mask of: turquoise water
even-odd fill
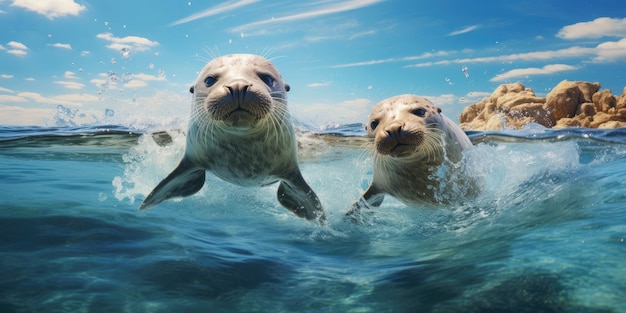
[[[466,155],[476,174],[485,177],[485,192],[477,198],[456,206],[437,209],[409,208],[390,198],[361,226],[344,222],[342,216],[366,186],[371,176],[370,157],[363,151],[362,125],[349,125],[312,134],[300,133],[302,173],[323,202],[330,223],[323,227],[293,216],[275,201],[276,186],[251,189],[228,185],[209,175],[205,187],[195,196],[163,203],[145,213],[136,210],[143,197],[174,167],[183,151],[184,135],[175,131],[153,135],[117,126],[37,128],[0,126],[0,312],[584,312],[626,312],[626,130],[560,130],[530,129],[520,132],[468,132],[476,147]]]

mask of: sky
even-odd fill
[[[591,1],[553,0],[499,1],[333,0],[306,1],[230,0],[215,1],[73,0],[0,0],[0,93],[0,125],[52,126],[69,121],[76,124],[115,123],[127,126],[176,124],[187,119],[191,98],[189,88],[206,62],[218,56],[234,53],[255,53],[271,59],[290,86],[289,107],[294,118],[313,127],[325,127],[350,123],[365,123],[373,105],[386,98],[405,93],[412,93],[427,97],[456,122],[462,109],[490,95],[500,84],[521,82],[542,98],[563,79],[600,82],[602,88],[620,96],[626,84],[626,4],[621,0]]]

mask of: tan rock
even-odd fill
[[[592,102],[592,96],[600,87],[600,83],[592,83],[576,81],[575,82],[564,80],[559,83],[546,97],[546,109],[551,112],[555,120],[558,120],[565,117],[574,117],[578,110],[579,105],[586,102]]]
[[[609,89],[604,89],[606,90],[599,91],[593,94],[592,99],[593,103],[595,106],[595,110],[599,112],[609,112],[610,108],[615,108],[617,102],[615,97],[614,97]]]
[[[520,129],[529,123],[537,123],[547,127],[561,128],[568,127],[583,127],[588,128],[605,127],[626,127],[626,86],[621,96],[613,96],[610,90],[598,91],[601,84],[579,81],[571,81],[565,80],[556,85],[546,98],[537,97],[532,89],[524,87],[522,83],[504,84],[497,87],[491,96],[465,108],[459,117],[462,129],[485,130],[498,130],[506,128]]]

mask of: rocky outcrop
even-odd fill
[[[474,130],[522,129],[527,123],[537,123],[549,128],[581,127],[590,128],[613,128],[626,127],[626,87],[621,96],[614,97],[609,89],[599,91],[601,84],[578,81],[570,81],[564,80],[554,87],[550,93],[545,98],[537,97],[532,89],[526,87],[521,83],[505,84],[498,86],[491,96],[465,108],[459,118],[462,129]]]

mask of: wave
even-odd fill
[[[118,140],[126,138],[135,138],[144,134],[152,134],[154,138],[165,142],[169,141],[167,133],[173,131],[181,132],[181,129],[136,128],[119,125],[56,126],[52,127],[42,126],[0,126],[0,143],[11,142],[15,145],[23,144],[28,145],[46,142],[79,142],[83,141],[87,144],[94,139],[113,139]],[[626,143],[626,128],[606,129],[573,128],[557,129],[550,129],[537,126],[519,130],[481,131],[465,131],[474,144],[483,143],[512,142],[541,141],[588,140],[610,143]],[[297,132],[313,135],[341,137],[365,137],[366,133],[362,123],[356,123],[319,127],[313,127],[300,123],[296,123]]]

